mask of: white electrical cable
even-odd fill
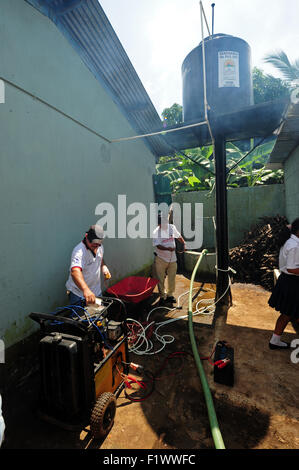
[[[215,301],[212,299],[204,299],[201,301],[197,302],[195,312],[193,312],[193,316],[197,315],[198,314],[205,314],[210,315],[208,314],[213,314],[215,309],[216,304],[224,297],[229,290],[231,286],[231,282],[230,277],[228,274],[228,278],[229,280],[228,285],[224,293]],[[199,311],[197,308],[197,305],[203,301],[212,301],[211,305],[209,306],[202,307]],[[231,268],[227,269],[229,270],[224,270],[227,272],[231,270],[232,271],[235,273],[237,273]],[[205,310],[208,310],[208,313],[204,313]]]
[[[230,271],[234,273],[232,274],[236,274],[236,271],[232,268],[230,267],[226,270],[216,267],[218,266],[216,264],[215,269],[222,272],[228,272]]]
[[[167,344],[174,342],[175,338],[169,334],[163,334],[165,335],[158,334],[158,330],[162,327],[174,322],[188,318],[188,314],[158,322],[152,321],[145,327],[138,321],[134,319],[128,318],[127,321],[135,323],[139,326],[140,329],[137,340],[132,346],[129,346],[129,351],[138,355],[150,355],[157,354],[165,348]],[[215,306],[227,293],[231,286],[231,280],[228,273],[228,285],[225,291],[216,301],[213,299],[201,299],[196,304],[195,310],[192,314],[192,316],[205,315],[213,315],[215,311]],[[154,343],[146,337],[146,330],[154,324],[156,325],[153,335],[162,346],[158,350],[154,350]],[[163,307],[170,312],[180,308],[180,299],[187,294],[189,294],[189,290],[178,296],[178,307],[173,308]],[[161,307],[156,307],[148,313],[146,321],[148,322],[151,314],[156,310],[160,309]],[[226,272],[232,271],[233,273],[237,273],[230,267],[226,270],[219,269],[215,266],[216,270]],[[207,288],[204,292],[215,292],[213,289]],[[208,304],[201,307],[199,305],[204,302]],[[196,286],[192,291],[198,289]],[[145,348],[141,349],[143,346],[145,342]]]
[[[138,321],[134,319],[130,318],[127,319],[128,322],[132,322],[137,324],[140,330],[138,333],[138,338],[134,345],[129,346],[129,351],[138,355],[150,355],[157,354],[165,348],[167,344],[174,342],[175,338],[169,334],[163,334],[165,335],[158,334],[158,330],[162,327],[170,323],[180,320],[188,318],[188,315],[184,315],[179,317],[169,319],[165,321],[156,323],[153,321],[151,322],[145,327]],[[152,324],[156,324],[156,329],[152,332],[157,341],[163,345],[157,350],[153,350],[154,346],[153,342],[146,337],[146,331]],[[177,310],[179,307],[181,297],[182,297],[189,293],[189,291],[186,291],[178,297],[178,307],[172,308],[164,307],[162,308],[171,312]],[[150,311],[147,316],[147,322],[151,314],[156,310],[160,309],[162,307],[156,307]],[[201,311],[196,311],[193,315],[197,315],[201,313]],[[145,342],[145,347],[142,351],[141,349],[144,345]],[[204,310],[208,307],[203,307],[202,310]],[[192,290],[197,290],[197,288],[193,288]],[[213,292],[212,288],[209,290]]]
[[[162,307],[162,308],[170,311],[174,311],[181,308],[183,306],[180,306],[180,298],[188,294],[189,292],[189,290],[183,293],[184,294],[179,295],[178,300],[178,306],[173,308],[166,307]],[[150,320],[149,319],[149,317],[153,311],[160,309],[161,309],[161,306],[157,307],[156,307],[153,309],[148,313],[146,321]],[[195,287],[197,288],[193,288],[192,290],[196,290],[199,288]]]
[[[171,343],[176,339],[171,335],[166,334],[162,335],[158,334],[159,328],[170,321],[162,322],[157,324],[157,328],[153,331],[153,335],[154,335],[158,342],[162,343],[161,348],[155,351],[153,351],[154,346],[152,341],[146,338],[146,331],[149,327],[155,323],[154,321],[151,322],[145,327],[139,322],[136,320],[128,317],[127,321],[135,323],[139,326],[140,330],[138,334],[138,338],[134,345],[129,346],[129,351],[138,355],[151,355],[156,354],[160,352],[164,349],[166,345]],[[180,298],[185,295],[190,291],[187,291],[178,297],[178,307],[172,308],[164,307],[162,308],[171,311],[175,311],[179,306]],[[156,310],[161,309],[161,307],[156,307],[150,311],[147,316],[147,322],[151,314]],[[140,350],[144,344],[145,342],[145,349]],[[138,342],[142,339],[141,343]],[[196,288],[192,289],[195,290]]]
[[[135,140],[141,138],[149,137],[159,135],[163,135],[167,133],[175,132],[186,129],[200,126],[208,124],[206,121],[202,121],[197,123],[179,127],[178,128],[170,129],[166,129],[162,131],[159,131],[151,133],[133,136],[129,137],[125,137],[116,139],[113,139],[109,142],[113,143],[116,143],[126,141]]]
[[[146,336],[146,331],[154,322],[149,323],[145,328],[144,328],[142,324],[135,319],[129,318],[128,317],[127,322],[131,321],[135,323],[140,327],[141,331],[142,332],[138,334],[138,338],[134,345],[131,348],[129,345],[129,351],[133,352],[137,354],[146,354],[152,349],[152,343]],[[140,353],[139,350],[145,341],[146,345],[146,349],[142,352]],[[141,344],[138,345],[140,339],[142,340]]]

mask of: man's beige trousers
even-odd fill
[[[170,263],[163,260],[157,256],[155,256],[155,260],[153,268],[153,276],[159,280],[158,288],[161,299],[166,299],[166,297],[174,296],[175,286],[175,282],[177,270],[177,262],[172,262]],[[166,293],[165,284],[165,279],[167,275],[167,286],[168,288]]]

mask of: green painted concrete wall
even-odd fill
[[[0,168],[1,230],[0,234],[1,250],[0,295],[1,299],[0,322],[0,338],[4,339],[6,348],[26,337],[38,327],[27,316],[32,311],[48,312],[66,302],[65,287],[72,249],[83,237],[86,229],[100,218],[95,215],[95,207],[102,202],[109,202],[116,206],[119,193],[127,195],[127,205],[138,200],[146,205],[154,201],[152,176],[155,171],[155,159],[144,143],[139,141],[110,145],[80,126],[14,87],[5,85],[5,104],[0,104],[0,129],[1,149]],[[131,135],[136,133],[103,88],[86,67],[71,46],[51,21],[22,0],[0,0],[0,75],[41,98],[108,138],[113,138]],[[104,241],[105,259],[111,270],[114,281],[147,267],[152,263],[152,239],[108,239]]]
[[[259,218],[264,216],[285,215],[285,203],[284,184],[279,185],[257,186],[253,187],[228,189],[228,216],[229,242],[230,248],[237,246],[244,236],[244,233],[250,230],[251,226],[257,223]],[[215,245],[215,232],[212,217],[215,216],[215,194],[211,195],[211,193],[206,191],[195,192],[179,193],[173,195],[173,202],[184,203],[203,203],[203,248],[212,249]]]
[[[286,198],[286,216],[291,224],[295,219],[299,217],[299,160],[299,146],[291,155],[287,160],[284,165],[285,190]]]

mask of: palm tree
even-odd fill
[[[280,50],[264,57],[264,61],[271,64],[282,73],[283,77],[289,82],[291,82],[294,80],[299,79],[299,59],[296,59],[292,64],[289,59],[287,55],[284,51]]]

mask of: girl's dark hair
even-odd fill
[[[285,225],[281,230],[279,234],[278,241],[278,247],[281,248],[286,242],[290,237],[291,235],[290,229]]]
[[[299,230],[299,218],[298,218],[294,220],[294,221],[291,225],[291,229],[290,229],[286,226],[282,229],[279,235],[279,248],[281,248],[286,242],[289,238],[290,238],[291,234],[296,234]]]
[[[298,218],[296,219],[295,219],[291,226],[291,233],[293,234],[297,234],[295,233],[299,232],[299,218]]]

